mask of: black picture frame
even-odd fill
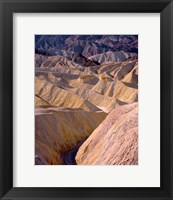
[[[0,196],[2,200],[13,199],[15,200],[20,199],[64,199],[85,199],[83,200],[106,199],[112,200],[119,199],[139,199],[143,200],[147,199],[164,200],[169,200],[173,199],[173,122],[173,92],[173,8],[173,2],[169,0],[88,0],[36,0],[0,0]],[[51,13],[55,12],[94,12],[99,13],[116,12],[121,13],[125,12],[132,13],[160,13],[161,32],[161,54],[160,58],[161,66],[161,79],[161,120],[160,124],[161,136],[161,187],[157,188],[88,188],[17,188],[13,187],[13,71],[15,70],[13,67],[13,13]],[[148,181],[150,181],[150,177],[148,177]]]

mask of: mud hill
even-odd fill
[[[42,68],[37,67],[36,73],[35,86],[35,93],[37,97],[42,99],[45,105],[45,101],[51,105],[58,106],[73,108],[79,108],[87,102],[88,106],[96,109],[94,110],[100,109],[106,112],[110,112],[116,105],[120,105],[128,103],[136,102],[138,99],[138,60],[130,61],[132,60],[128,60],[120,63],[115,63],[103,64],[95,67],[96,72],[95,73],[89,68],[83,68],[82,72],[81,67],[77,65],[71,69],[68,65],[68,70],[72,71],[69,74],[64,68],[64,73],[56,72],[53,71],[51,62],[48,62],[48,66],[42,67],[46,69],[50,69],[50,71],[42,71],[41,72]],[[41,99],[39,102],[37,99],[36,104],[41,105]],[[53,55],[52,62],[55,62],[55,58]],[[75,71],[79,71],[79,73],[73,73]],[[50,60],[50,56],[48,59]]]

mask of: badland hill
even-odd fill
[[[133,165],[138,163],[138,63],[138,40],[137,36],[85,35],[63,35],[61,36],[37,35],[35,39],[35,137],[35,164],[66,164],[89,165]]]

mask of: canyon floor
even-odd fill
[[[35,54],[35,164],[38,165],[138,165],[138,61],[137,57],[123,52],[113,54],[108,52],[86,57],[81,54],[75,54],[69,59],[67,55],[46,55],[38,53]]]

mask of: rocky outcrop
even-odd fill
[[[62,155],[77,146],[78,142],[79,143],[88,137],[99,124],[103,121],[107,114],[103,112],[89,112],[78,109],[66,109],[55,107],[43,106],[45,107],[36,107],[35,112],[35,145],[36,143],[35,160],[36,164],[63,164]]]
[[[73,53],[72,56],[72,61],[82,66],[87,67],[93,66],[100,65],[100,63],[96,61],[93,61],[84,56],[80,53]]]
[[[106,118],[94,131],[91,135],[82,145],[79,149],[75,158],[78,165],[134,165],[138,164],[138,103],[135,103],[126,105],[122,106],[119,106],[110,112],[110,113]]]

